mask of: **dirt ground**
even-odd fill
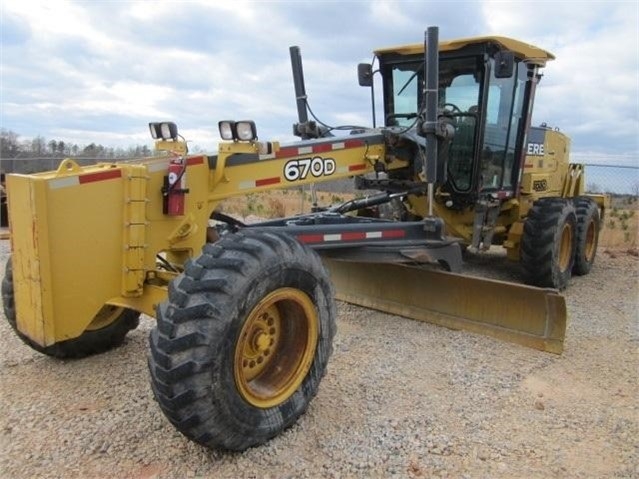
[[[139,479],[200,477],[211,478],[305,477],[622,478],[639,477],[639,259],[623,250],[602,252],[590,276],[575,278],[565,295],[570,315],[564,354],[556,356],[473,334],[451,330],[339,303],[338,332],[329,370],[311,407],[297,424],[267,444],[239,454],[207,450],[185,439],[168,423],[151,396],[146,365],[147,337],[154,320],[146,317],[122,347],[104,354],[76,361],[59,361],[40,355],[21,343],[3,320],[0,325],[4,340],[0,353],[0,451],[0,477],[131,478]],[[517,281],[518,269],[499,254],[467,257],[467,271]],[[1,241],[0,252],[2,267],[8,255],[7,241]]]

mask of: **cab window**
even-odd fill
[[[512,175],[515,159],[516,138],[520,122],[522,118],[524,93],[527,76],[525,65],[518,63],[515,67],[515,74],[509,78],[495,78],[494,71],[491,75],[486,106],[486,118],[483,148],[481,152],[481,183],[482,189],[512,188]]]

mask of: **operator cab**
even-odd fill
[[[555,57],[543,50],[505,37],[483,37],[440,43],[439,70],[439,101],[438,116],[447,116],[456,130],[448,152],[447,180],[441,190],[449,194],[457,205],[473,203],[478,196],[487,194],[501,198],[513,196],[519,182],[524,150],[525,134],[530,121],[535,86],[539,79],[538,69]],[[385,125],[409,127],[415,123],[416,116],[424,102],[424,46],[419,44],[376,51],[383,83]]]

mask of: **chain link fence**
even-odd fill
[[[590,193],[607,193],[610,197],[610,208],[606,213],[602,224],[599,239],[599,245],[603,251],[614,250],[625,250],[636,256],[639,243],[639,166],[615,164],[599,164],[585,163],[586,191]]]
[[[627,195],[639,197],[639,166],[621,165],[606,165],[585,163],[586,189],[588,193],[606,193],[616,195]]]

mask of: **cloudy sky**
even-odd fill
[[[572,137],[575,159],[635,164],[639,155],[639,1],[536,1],[532,2],[464,1],[293,1],[283,2],[224,0],[166,2],[102,1],[65,2],[55,1],[2,0],[0,27],[1,31],[0,126],[20,134],[23,140],[37,135],[82,145],[94,142],[109,146],[152,145],[147,130],[148,121],[175,120],[192,146],[213,151],[218,140],[217,121],[224,119],[254,119],[262,139],[292,140],[291,125],[296,119],[288,46],[299,45],[302,51],[307,90],[312,108],[328,124],[370,124],[370,91],[357,86],[356,63],[371,60],[373,48],[421,41],[428,25],[439,25],[441,39],[490,34],[512,36],[553,52],[558,59],[548,65],[538,93],[533,121],[559,127]]]

